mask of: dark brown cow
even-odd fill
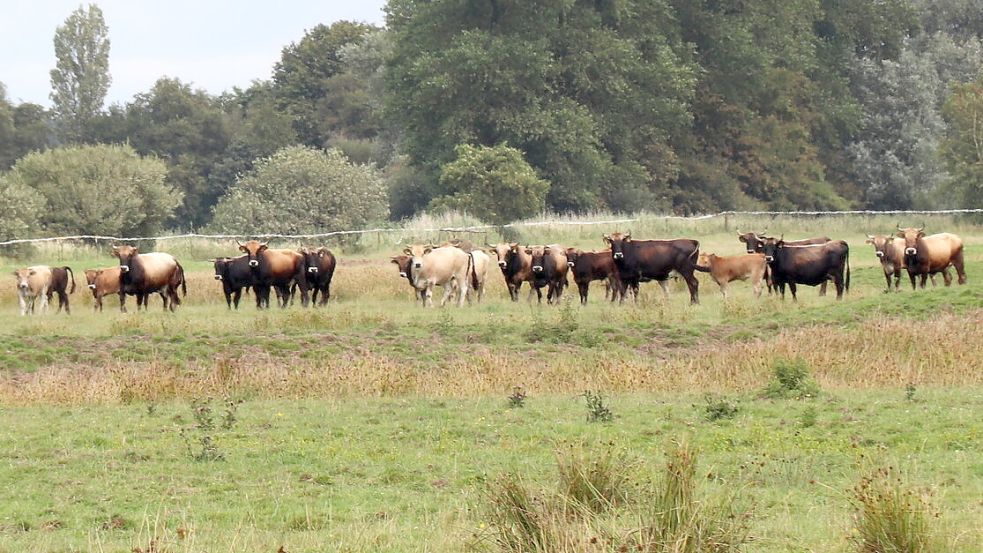
[[[759,253],[763,253],[763,248],[766,240],[772,239],[766,235],[765,232],[757,233],[752,232],[742,233],[738,230],[738,240],[746,245],[746,250],[748,254]],[[822,244],[830,241],[830,237],[822,236],[820,237],[784,241],[785,245],[792,246],[801,246],[818,244]],[[765,279],[769,294],[772,292],[772,281],[769,268],[766,264]],[[827,287],[826,283],[820,285],[819,296],[826,296]]]
[[[214,271],[214,278],[222,283],[224,295],[229,309],[235,308],[237,311],[243,292],[248,290],[255,284],[252,271],[248,264],[248,257],[244,255],[234,258],[218,258],[213,261]]]
[[[832,278],[836,287],[838,300],[842,298],[844,290],[848,291],[850,282],[849,253],[848,243],[841,240],[827,242],[823,244],[789,246],[781,239],[767,238],[765,243],[763,252],[770,268],[774,285],[779,289],[784,300],[785,285],[788,284],[793,300],[797,300],[796,293],[796,285],[801,284],[812,286],[820,285]]]
[[[611,246],[612,257],[618,269],[623,285],[627,289],[638,290],[639,282],[645,278],[656,280],[662,284],[668,279],[671,272],[675,271],[683,277],[687,284],[691,299],[691,304],[699,304],[699,281],[694,274],[699,252],[700,242],[690,239],[652,240],[632,240],[630,232],[625,234],[617,233],[603,236],[604,240]]]
[[[959,236],[949,233],[942,233],[926,236],[923,231],[924,227],[920,228],[902,228],[898,225],[898,237],[904,239],[904,261],[910,280],[913,289],[915,289],[916,277],[921,276],[920,287],[924,289],[928,275],[942,272],[946,287],[951,285],[951,277],[947,270],[948,266],[953,266],[957,272],[959,285],[965,284],[967,279],[964,266],[963,249],[963,242]]]
[[[307,280],[312,292],[311,300],[313,305],[324,306],[330,298],[330,286],[337,263],[334,254],[326,247],[301,249],[305,259]],[[321,299],[318,303],[318,293],[322,294]]]
[[[620,276],[610,250],[585,252],[575,248],[568,248],[566,252],[569,266],[580,295],[581,304],[586,305],[588,297],[589,286],[592,281],[599,280],[605,281],[611,293],[611,301],[615,301],[619,294],[623,295]]]
[[[532,270],[532,259],[518,243],[488,245],[488,253],[496,256],[512,301],[518,301],[518,295],[523,282],[532,282],[534,278]],[[533,291],[531,290],[528,299],[531,301]]]
[[[88,287],[92,292],[94,300],[94,310],[103,311],[103,297],[113,294],[118,294],[120,290],[121,276],[120,266],[118,266],[101,269],[90,269],[85,271],[85,275]]]
[[[551,304],[559,301],[564,289],[568,283],[567,276],[569,269],[565,252],[560,246],[554,244],[543,246],[530,246],[525,249],[525,253],[531,257],[531,266],[533,274],[532,285],[537,294],[540,303],[542,298],[541,287],[548,287],[547,302]]]
[[[70,314],[69,295],[74,293],[76,286],[73,273],[70,267],[64,266],[62,267],[51,267],[51,273],[52,277],[50,286],[47,293],[47,298],[50,303],[53,294],[57,294],[59,299],[58,313],[64,308],[66,313]]]
[[[112,254],[119,259],[119,268],[121,273],[120,290],[119,294],[121,311],[126,312],[125,298],[128,293],[137,296],[137,310],[142,305],[146,310],[148,295],[158,293],[162,296],[165,310],[169,309],[173,312],[181,302],[177,289],[182,287],[186,296],[186,285],[183,269],[174,257],[164,252],[155,252],[140,254],[138,248],[133,245],[112,246]]]
[[[271,287],[276,287],[278,291],[278,301],[281,308],[285,308],[290,298],[290,286],[295,283],[300,290],[302,306],[307,307],[309,303],[309,288],[306,273],[306,265],[304,255],[294,250],[286,249],[269,249],[268,244],[253,240],[243,243],[236,242],[240,250],[247,255],[249,265],[253,273],[257,304],[257,308],[269,307],[269,295]]]

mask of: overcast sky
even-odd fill
[[[236,86],[247,87],[252,80],[269,78],[283,47],[302,38],[306,29],[340,20],[352,20],[383,25],[385,0],[100,0],[95,2],[102,10],[109,30],[111,87],[105,104],[129,102],[135,94],[148,91],[156,80],[163,76],[174,77],[215,95]],[[7,87],[7,98],[15,103],[30,102],[50,106],[50,71],[55,65],[53,38],[56,29],[82,2],[63,0],[0,0],[0,81]]]

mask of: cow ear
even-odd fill
[[[526,254],[531,255],[532,255],[533,252],[531,248],[526,248],[525,251]]]
[[[433,251],[434,248],[433,245],[429,245],[424,248],[424,255],[426,255]]]
[[[867,235],[868,237],[865,241],[866,244],[874,244],[873,236]]]
[[[238,248],[239,250],[245,253],[248,253],[248,250],[245,245],[239,244],[237,240]]]
[[[747,241],[746,237],[742,234],[738,234],[738,238],[740,242],[744,243],[748,242]]]
[[[257,253],[268,249],[268,243],[262,243],[257,250]]]
[[[602,234],[602,240],[606,243],[610,243],[611,241],[611,239],[609,235],[608,234],[604,234],[603,236]]]
[[[399,263],[398,258],[397,256],[392,256],[391,258],[390,256],[391,263],[397,264]]]
[[[403,253],[410,256],[414,256],[413,255],[411,248],[407,247],[405,249],[404,247]]]
[[[631,233],[629,232],[625,234],[624,237],[623,241],[626,242],[626,243],[631,241]]]

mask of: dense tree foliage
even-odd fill
[[[546,195],[550,184],[537,176],[534,169],[524,160],[519,150],[503,145],[488,147],[462,145],[457,148],[457,159],[443,166],[439,182],[445,195],[433,200],[432,205],[466,212],[490,223],[502,225],[516,220],[533,216],[544,211]]]
[[[270,78],[214,96],[174,78],[163,78],[125,104],[101,108],[108,79],[108,34],[97,7],[79,8],[56,32],[58,69],[52,73],[54,110],[9,101],[0,85],[0,172],[32,152],[75,141],[130,145],[139,155],[156,157],[167,165],[166,184],[177,190],[182,201],[168,227],[200,229],[217,213],[230,225],[233,200],[243,203],[241,186],[284,159],[345,158],[371,175],[372,198],[385,193],[387,207],[350,223],[359,225],[385,211],[397,220],[425,209],[456,207],[495,222],[540,211],[647,210],[692,213],[732,209],[790,209],[979,207],[978,160],[973,160],[971,119],[983,60],[983,4],[978,0],[710,0],[452,0],[389,0],[386,29],[348,21],[315,25],[283,50]],[[282,203],[292,225],[318,231],[340,220],[311,208],[303,223],[302,206],[285,192],[262,200]]]
[[[372,166],[352,165],[340,151],[332,149],[326,151],[300,146],[284,148],[269,157],[256,162],[252,171],[242,176],[216,206],[212,225],[217,230],[246,234],[261,233],[309,233],[360,228],[370,222],[384,220],[388,214],[385,185]]]
[[[91,4],[87,8],[82,6],[76,9],[57,30],[54,37],[56,67],[50,71],[53,107],[63,138],[69,142],[86,139],[86,126],[101,110],[111,82],[109,67],[110,40],[102,12],[98,6]]]
[[[142,158],[129,146],[91,145],[61,148],[32,153],[20,159],[4,178],[5,186],[14,191],[18,202],[28,206],[23,224],[30,225],[35,216],[40,230],[51,235],[91,233],[118,236],[148,236],[163,230],[181,201],[181,194],[165,183],[166,167],[160,160],[150,157]],[[28,205],[23,198],[26,190],[41,203],[35,206]]]

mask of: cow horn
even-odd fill
[[[865,235],[868,239],[873,240],[874,238],[874,236],[869,234],[864,233],[866,234]]]
[[[903,233],[904,229],[900,226],[899,222],[897,225],[897,229],[898,231],[902,231]]]
[[[242,245],[243,244],[239,242],[238,239],[235,239],[235,241],[238,247],[241,247]]]

